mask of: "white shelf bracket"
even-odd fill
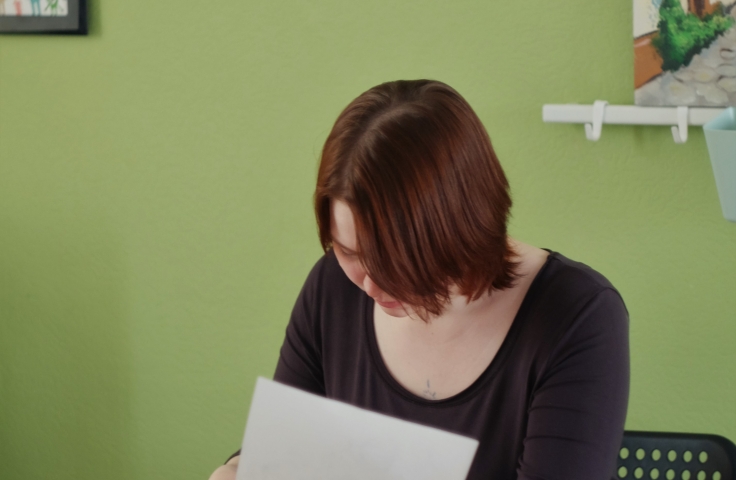
[[[599,141],[602,131],[602,127],[605,109],[608,104],[608,102],[604,100],[596,100],[593,105],[593,123],[585,123],[585,128],[586,138],[591,141]]]
[[[688,126],[702,126],[715,118],[723,112],[725,108],[715,107],[690,107],[686,106],[668,107],[645,107],[630,105],[611,105],[603,100],[596,100],[593,105],[565,104],[547,104],[543,106],[543,122],[584,124],[586,137],[589,141],[598,141],[601,135],[602,124],[627,125],[660,125],[670,127],[674,141],[679,144],[685,143],[688,138]]]
[[[672,126],[671,129],[672,133],[675,143],[679,144],[686,143],[688,136],[688,106],[678,106],[677,109],[677,126]]]

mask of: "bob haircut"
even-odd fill
[[[429,80],[388,82],[369,89],[350,103],[337,118],[322,151],[314,200],[320,240],[325,253],[332,248],[331,224],[331,205],[336,199],[346,202],[352,210],[355,222],[359,258],[372,280],[385,292],[401,302],[411,306],[423,320],[440,315],[450,298],[450,288],[455,285],[461,294],[474,301],[485,293],[512,287],[517,278],[515,253],[507,243],[507,221],[511,204],[508,182],[496,156],[485,128],[468,103],[452,88],[441,82]]]

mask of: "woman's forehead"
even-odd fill
[[[351,250],[356,250],[357,246],[354,217],[352,211],[346,202],[339,200],[332,202],[331,211],[331,233],[333,241]]]

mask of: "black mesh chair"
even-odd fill
[[[617,478],[624,480],[736,480],[736,445],[726,438],[716,435],[634,431],[625,431],[623,440],[617,463]]]

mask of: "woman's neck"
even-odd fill
[[[497,328],[504,329],[506,321],[506,311],[519,303],[519,295],[524,296],[532,279],[527,279],[530,273],[535,274],[544,262],[547,255],[546,251],[523,243],[509,237],[509,245],[515,253],[513,260],[519,263],[517,271],[520,276],[516,286],[503,290],[494,290],[490,292],[484,292],[479,298],[471,300],[466,296],[460,294],[457,286],[450,286],[450,301],[439,316],[430,317],[426,323],[415,315],[402,319],[406,322],[406,327],[414,331],[414,333],[439,342],[450,342],[474,334],[480,329],[486,331]]]

